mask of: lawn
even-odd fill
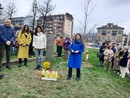
[[[1,72],[5,74],[5,78],[0,80],[0,98],[129,98],[130,96],[130,83],[128,82],[128,78],[122,79],[115,73],[112,71],[109,72],[105,70],[99,65],[98,64],[98,59],[96,56],[97,50],[93,49],[89,49],[90,55],[89,60],[86,62],[91,64],[92,65],[88,68],[85,67],[86,63],[84,63],[85,59],[85,54],[84,52],[83,59],[83,63],[81,79],[80,81],[76,81],[75,78],[75,70],[73,70],[73,76],[71,80],[66,80],[67,74],[67,61],[61,58],[60,59],[54,58],[52,64],[53,70],[57,70],[61,76],[61,77],[57,82],[47,81],[41,81],[37,75],[35,70],[33,70],[35,66],[35,61],[29,62],[27,67],[25,66],[18,68],[17,65],[12,65],[12,70],[8,70],[4,68],[5,69]]]

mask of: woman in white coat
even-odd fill
[[[41,27],[39,26],[37,26],[35,30],[35,33],[33,39],[33,45],[36,56],[36,65],[37,65],[35,69],[36,71],[37,69],[40,70],[42,65],[43,59],[42,61],[43,57],[43,54],[44,50],[46,47],[46,45],[47,41],[46,36],[43,32]]]

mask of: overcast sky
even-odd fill
[[[90,16],[89,15],[88,22],[88,32],[95,24],[98,28],[99,27],[103,25],[106,25],[108,23],[113,23],[120,26],[125,28],[125,30],[123,30],[127,33],[130,33],[130,0],[93,0],[92,5],[94,5],[96,4],[95,8]],[[63,14],[67,12],[68,12],[73,15],[74,19],[74,32],[76,33],[81,31],[82,26],[78,20],[82,21],[83,23],[84,19],[84,4],[85,0],[53,0],[53,4],[57,5],[56,6],[55,10],[51,13],[54,14]],[[31,5],[33,0],[0,0],[0,2],[3,6],[5,9],[9,2],[14,2],[16,6],[17,10],[16,14],[13,16],[19,16],[17,17],[24,16],[29,15],[29,14],[31,11]],[[38,0],[41,4],[45,0]],[[95,31],[96,33],[96,28]]]

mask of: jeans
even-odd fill
[[[12,47],[12,45],[7,46],[9,45],[0,45],[0,67],[2,67],[2,59],[4,55],[4,51],[6,50],[6,66],[7,66],[11,65],[9,64],[10,62],[10,51]]]
[[[43,58],[42,59],[43,55],[43,49],[35,49],[36,61],[36,65],[38,66],[42,66]]]

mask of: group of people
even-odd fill
[[[27,66],[27,60],[29,56],[29,50],[30,46],[33,47],[33,50],[36,56],[36,66],[35,70],[41,70],[43,61],[43,52],[45,51],[47,44],[47,39],[46,34],[45,34],[40,26],[37,26],[33,32],[35,33],[30,32],[29,26],[28,25],[24,25],[23,27],[18,28],[14,28],[11,24],[11,20],[6,18],[3,25],[0,25],[0,71],[2,71],[2,61],[4,54],[5,50],[6,52],[6,68],[10,70],[11,69],[10,62],[10,52],[13,45],[17,51],[17,57],[19,61],[18,67],[20,67],[23,65],[22,63],[24,60],[24,66]],[[61,57],[62,49],[63,48],[65,52],[65,54],[64,58],[67,59],[68,59],[68,75],[67,80],[71,79],[72,75],[72,68],[76,68],[77,71],[76,80],[80,80],[80,71],[82,59],[82,53],[84,50],[84,43],[82,42],[82,38],[80,34],[78,33],[77,33],[72,41],[69,36],[68,34],[64,39],[62,35],[56,38],[57,52],[57,58]],[[2,78],[5,76],[2,74],[0,74],[0,78]]]
[[[124,78],[126,74],[129,74],[130,65],[129,61],[130,63],[130,56],[128,50],[128,46],[126,46],[120,47],[118,43],[116,47],[114,44],[107,43],[103,43],[99,50],[99,55],[98,53],[100,64],[101,65],[103,65],[104,69],[110,70],[113,69],[118,73],[121,78]]]
[[[24,58],[24,65],[27,66],[27,59],[29,56],[29,46],[32,41],[32,45],[34,48],[34,49],[36,56],[36,65],[37,65],[35,69],[40,69],[42,65],[42,57],[43,51],[46,47],[46,45],[47,41],[46,36],[43,32],[41,27],[39,26],[36,27],[35,32],[33,39],[33,41],[32,38],[31,33],[29,29],[29,26],[28,25],[24,25],[21,29],[17,30],[18,31],[17,34],[14,28],[11,24],[11,20],[9,19],[7,19],[5,20],[3,25],[0,25],[0,71],[2,71],[2,59],[4,55],[4,51],[6,51],[6,68],[10,70],[11,69],[10,62],[10,54],[12,53],[10,53],[12,46],[16,46],[14,47],[19,49],[18,50],[17,57],[19,61],[19,63],[18,67],[21,67],[22,66],[22,62]],[[0,77],[1,78],[5,75],[1,74]]]
[[[56,43],[55,41],[57,48],[57,58],[61,57],[62,51],[63,48],[65,53],[63,54],[65,54],[64,57],[65,60],[68,58],[69,50],[72,43],[72,41],[70,37],[68,36],[70,35],[65,35],[65,39],[62,35],[58,35],[55,39]]]

